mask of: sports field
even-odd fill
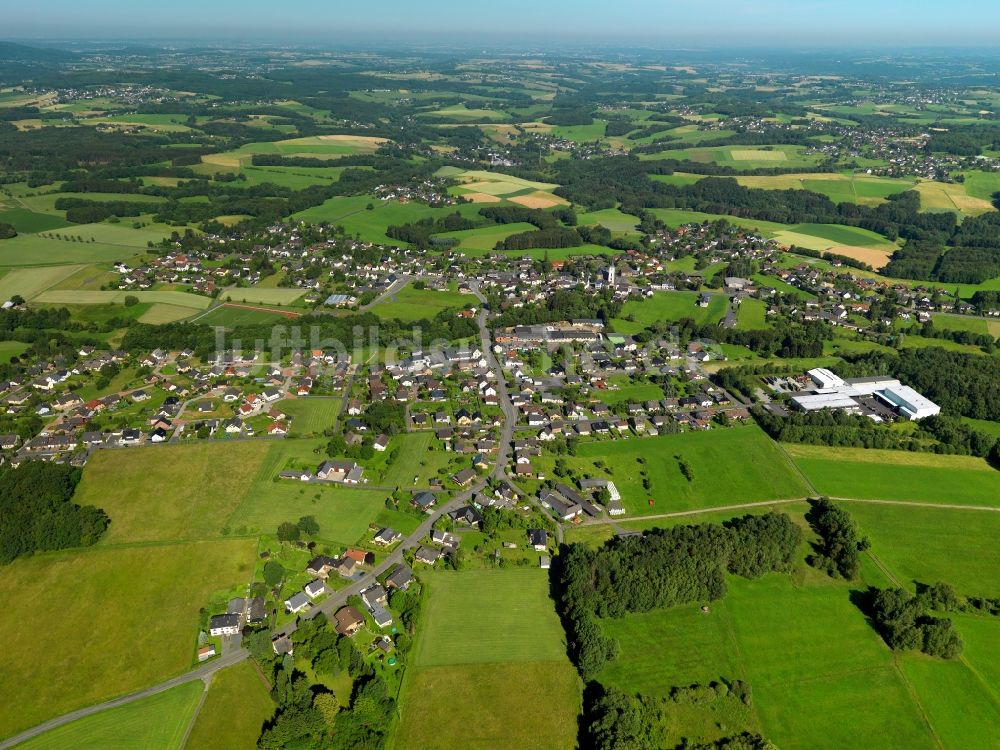
[[[492,748],[500,745],[529,748],[573,747],[576,735],[576,717],[580,709],[580,687],[576,673],[566,657],[563,632],[549,595],[546,571],[530,569],[424,573],[422,577],[430,592],[402,695],[402,717],[395,739],[396,748]]]
[[[915,501],[938,504],[951,504],[981,506],[997,506],[1000,495],[1000,474],[983,459],[965,456],[949,456],[924,453],[799,445],[784,445],[785,449],[820,494],[850,498]]]
[[[69,748],[84,750],[103,750],[111,748],[141,748],[151,750],[174,750],[180,748],[187,728],[198,706],[204,687],[200,680],[182,685],[138,701],[92,715],[49,731],[17,746],[26,750],[62,750]]]
[[[157,683],[191,668],[200,610],[212,592],[250,581],[256,546],[255,540],[219,540],[210,542],[104,547],[42,555],[13,562],[0,575],[0,595],[5,603],[5,615],[0,620],[0,637],[5,645],[4,678],[0,690],[0,738],[64,713]],[[45,614],[44,605],[58,608],[58,616]],[[79,648],[80,633],[86,633],[87,647]]]
[[[700,324],[711,323],[718,323],[725,315],[728,304],[728,296],[719,294],[712,294],[708,307],[701,307],[698,303],[700,293],[687,291],[655,292],[653,297],[638,301],[627,301],[622,307],[620,317],[613,320],[615,331],[626,334],[633,334],[655,323],[663,321],[674,321],[689,318]]]
[[[172,445],[97,452],[88,463],[74,498],[76,503],[104,508],[112,522],[101,543],[106,544],[160,540],[201,539],[219,536],[228,518],[249,488],[271,445],[260,442],[240,442],[229,444]]]
[[[789,462],[766,436],[756,426],[741,426],[646,438],[580,443],[575,456],[563,457],[568,467],[580,478],[609,478],[615,482],[629,515],[654,514],[751,502],[805,497],[810,493]],[[535,462],[551,477],[554,460],[553,456],[544,456]],[[688,481],[681,473],[678,455],[692,467],[693,481]],[[651,487],[648,491],[643,488],[641,471],[647,472]],[[654,501],[653,507],[647,502],[650,496]],[[604,462],[604,469],[594,462]]]
[[[199,712],[184,750],[215,750],[222,747],[237,748],[253,748],[260,734],[261,727],[273,714],[275,706],[259,673],[249,660],[216,673],[213,678],[204,704]]]

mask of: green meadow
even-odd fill
[[[698,304],[700,293],[685,291],[670,291],[668,292],[657,292],[651,297],[640,301],[630,300],[623,305],[620,317],[613,320],[614,330],[626,334],[633,334],[655,323],[663,321],[674,321],[689,318],[700,324],[717,323],[725,316],[729,301],[727,295],[713,294],[707,307],[702,307]]]
[[[179,750],[188,727],[197,709],[204,687],[200,681],[194,681],[137,701],[83,718],[49,731],[17,746],[29,750],[62,750],[66,748],[85,750],[102,750],[115,747],[145,748],[161,750]]]
[[[268,692],[268,688],[252,662],[246,661],[216,673],[212,679],[205,702],[198,714],[190,735],[185,746],[186,750],[214,750],[221,747],[240,748],[251,748],[255,746],[263,725],[273,714],[275,705]]]
[[[935,454],[798,445],[784,445],[785,449],[819,493],[837,497],[980,506],[998,506],[996,498],[1000,497],[1000,474],[983,459],[964,456],[948,456]]]
[[[632,515],[664,513],[771,500],[805,497],[809,491],[780,450],[756,426],[741,426],[644,438],[580,443],[574,456],[563,457],[567,465],[579,477],[610,478],[619,490],[628,513]],[[535,462],[551,477],[555,458],[550,455],[544,455]],[[690,465],[693,477],[691,482],[682,475],[678,456]],[[643,488],[643,470],[649,476],[650,490]],[[646,500],[651,497],[654,501],[652,508]]]
[[[473,296],[450,291],[427,289],[417,289],[408,285],[370,310],[383,319],[398,319],[404,322],[411,322],[433,318],[442,311],[452,309],[456,311],[472,306],[478,307],[478,299]]]
[[[421,577],[430,592],[416,641],[412,665],[407,672],[401,695],[402,713],[394,744],[396,748],[493,748],[500,744],[536,748],[573,747],[576,736],[576,716],[580,710],[580,681],[566,656],[563,631],[548,594],[547,572],[535,568],[531,569],[423,573]],[[481,710],[488,702],[490,711]]]

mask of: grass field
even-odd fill
[[[275,706],[266,687],[257,671],[248,660],[239,664],[216,673],[212,680],[207,697],[185,746],[185,750],[215,750],[219,748],[254,748],[260,733],[262,724],[272,716]]]
[[[371,311],[381,318],[390,319],[397,318],[405,322],[411,322],[424,319],[433,319],[441,310],[452,309],[456,311],[472,306],[478,307],[479,301],[472,295],[466,295],[455,292],[426,289],[416,289],[408,285],[381,303],[371,308]]]
[[[141,302],[159,303],[188,309],[190,314],[197,310],[207,309],[212,302],[209,297],[178,291],[106,291],[84,290],[52,290],[43,292],[35,297],[34,301],[41,304],[60,305],[64,304],[123,305],[127,296],[133,296]]]
[[[724,295],[713,295],[707,308],[698,306],[699,294],[695,291],[655,292],[653,297],[640,301],[628,301],[622,306],[621,317],[614,319],[613,323],[616,331],[626,334],[633,334],[656,322],[665,321],[675,321],[689,317],[699,324],[718,323],[724,317],[728,304],[728,297]]]
[[[222,540],[210,542],[118,547],[101,547],[43,555],[15,561],[0,575],[0,595],[6,603],[4,618],[0,619],[0,636],[7,647],[0,696],[0,738],[64,713],[157,683],[191,667],[200,610],[212,592],[249,581],[256,547],[253,540]],[[58,604],[60,615],[45,618],[45,627],[36,627],[42,614],[39,594],[44,591],[44,601]],[[86,648],[80,648],[81,633],[86,633]]]
[[[149,309],[138,318],[138,322],[156,325],[160,325],[175,322],[192,316],[193,312],[192,308],[163,303],[153,303]]]
[[[277,479],[278,474],[285,469],[307,467],[312,471],[326,457],[313,452],[314,448],[326,443],[325,439],[315,440],[285,440],[271,444],[248,489],[235,499],[237,505],[225,524],[236,534],[272,533],[283,521],[295,521],[303,515],[314,515],[320,527],[320,538],[345,544],[353,544],[364,535],[370,523],[382,512],[386,512],[384,502],[389,492],[379,490],[346,488],[327,485],[304,485],[299,482]]]
[[[743,300],[737,308],[737,328],[745,330],[759,330],[767,327],[766,313],[767,309],[767,304],[760,300],[749,298]]]
[[[0,267],[17,267],[74,264],[127,260],[145,252],[145,247],[132,246],[126,247],[102,242],[92,243],[81,243],[43,237],[34,233],[0,241]]]
[[[780,190],[791,189],[802,189],[826,195],[835,203],[846,202],[873,205],[877,205],[890,195],[912,189],[916,180],[912,180],[837,173],[802,173],[773,176],[738,176],[737,181],[745,187]]]
[[[686,160],[701,163],[713,163],[738,169],[749,169],[778,167],[809,168],[822,162],[822,156],[815,154],[805,154],[805,147],[786,145],[760,146],[755,148],[722,146],[718,147],[694,147],[683,149],[670,149],[671,144],[667,143],[667,149],[661,152],[640,155],[640,159],[671,159]]]
[[[229,327],[273,323],[287,318],[282,313],[233,305],[223,305],[212,309],[197,318],[197,322],[205,325]]]
[[[292,288],[270,288],[252,287],[250,288],[233,288],[225,290],[221,299],[237,302],[270,305],[291,305],[304,295],[304,290]]]
[[[992,203],[988,200],[970,195],[962,184],[945,183],[926,181],[919,181],[915,188],[920,195],[921,209],[925,211],[953,211],[962,215],[976,215],[994,210]]]
[[[59,216],[51,214],[38,212],[22,208],[0,209],[0,223],[5,223],[13,225],[19,234],[28,234],[60,229],[70,226],[70,223]]]
[[[565,654],[562,629],[548,594],[548,579],[544,570],[529,569],[426,573],[422,577],[431,590],[402,696],[402,718],[395,739],[396,748],[493,748],[499,745],[528,748],[567,748],[575,745],[576,717],[580,709],[579,681]]]
[[[12,341],[0,341],[0,363],[8,363],[12,357],[20,355],[30,346],[24,342]]]
[[[524,223],[515,223],[503,225],[482,227],[481,228],[444,233],[436,236],[444,238],[451,238],[459,240],[458,249],[483,253],[493,250],[497,243],[512,235],[537,229],[533,225]]]
[[[16,294],[20,295],[26,300],[30,301],[40,293],[58,284],[62,281],[78,272],[84,266],[70,265],[32,268],[14,269],[0,277],[0,299],[5,300]]]
[[[961,456],[949,456],[921,453],[798,445],[784,445],[786,450],[820,494],[850,498],[917,501],[931,503],[982,506],[997,506],[1000,495],[1000,474],[983,459]]]
[[[203,444],[187,446],[161,446],[115,451],[100,451],[88,462],[74,498],[75,502],[102,507],[111,519],[111,524],[101,544],[162,540],[196,539],[219,536],[228,518],[249,488],[270,447],[265,443],[241,442],[230,444]]]
[[[805,497],[809,492],[790,464],[768,438],[757,427],[747,426],[625,440],[580,443],[576,456],[565,457],[566,464],[582,477],[610,478],[616,483],[628,513],[635,515],[669,512],[777,499]],[[694,479],[690,482],[682,476],[676,456],[681,456],[691,466]],[[550,454],[535,461],[551,477],[554,460]],[[651,488],[648,492],[642,485],[641,470],[648,472]],[[603,461],[608,469],[595,468],[594,461]],[[655,506],[649,507],[647,500],[651,496]]]
[[[62,750],[69,748],[84,750],[102,750],[110,748],[139,748],[151,750],[176,750],[180,748],[187,728],[197,708],[204,685],[197,680],[138,701],[92,715],[49,731],[17,746],[26,750]]]
[[[637,217],[624,213],[617,209],[606,209],[598,211],[578,214],[578,225],[585,226],[601,225],[614,232],[635,232],[639,222]]]
[[[950,582],[962,594],[993,597],[1000,597],[1000,552],[995,541],[1000,537],[1000,513],[917,507],[879,505],[857,502],[844,502],[843,506],[854,518],[863,534],[870,538],[874,552],[897,576],[904,585],[914,588],[914,582],[932,584],[938,581]]]
[[[275,405],[292,419],[292,436],[308,435],[316,433],[320,434],[332,426],[339,412],[342,401],[340,397],[314,397],[282,400]]]
[[[425,573],[421,576],[431,592],[414,656],[414,664],[421,667],[476,663],[559,661],[566,658],[563,631],[548,594],[548,577],[545,571],[534,568],[510,570],[481,570]]]

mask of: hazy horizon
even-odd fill
[[[982,47],[1000,42],[1000,5],[980,0],[955,0],[949,3],[914,0],[759,0],[718,0],[710,4],[674,1],[623,0],[613,3],[590,0],[539,2],[513,0],[492,6],[447,0],[425,0],[419,4],[388,0],[376,6],[356,2],[331,4],[307,0],[276,5],[255,0],[218,0],[209,4],[185,0],[153,5],[111,0],[82,4],[65,0],[15,6],[4,11],[4,39],[22,41],[109,41],[188,41],[228,43],[272,41],[276,44],[342,44],[367,40],[448,41],[452,35],[464,35],[454,43],[478,44],[523,42],[557,44],[573,41],[610,45],[632,42],[648,46],[686,46],[698,49],[734,45],[749,49],[829,47]]]

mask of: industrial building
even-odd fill
[[[896,416],[911,420],[917,420],[940,414],[940,407],[910,387],[902,384],[897,379],[881,376],[844,379],[825,368],[815,368],[807,373],[815,387],[809,391],[792,397],[792,404],[797,408],[806,412],[824,409],[837,409],[865,415],[878,420],[883,419],[879,413],[887,410]]]

